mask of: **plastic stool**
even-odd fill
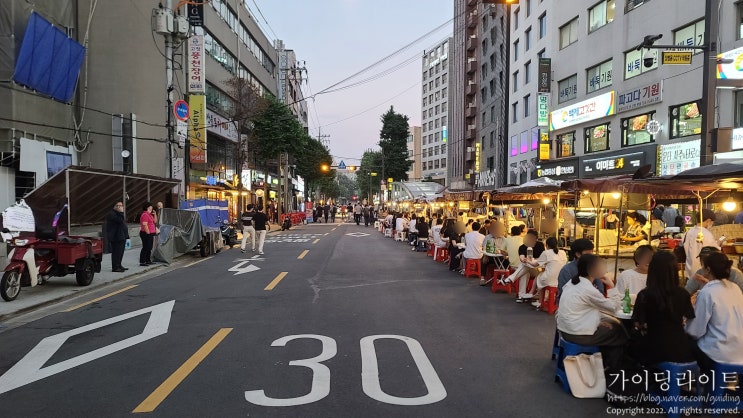
[[[434,252],[434,257],[435,261],[440,262],[445,262],[449,259],[449,254],[448,249],[444,247],[440,247],[436,246]]]
[[[551,315],[552,315],[556,312],[558,307],[556,301],[557,287],[548,286],[542,289],[542,297],[541,297],[539,310],[544,311]]]
[[[741,406],[736,404],[736,400],[730,401],[724,401],[720,400],[725,395],[727,383],[725,378],[734,374],[737,374],[737,388],[734,393],[737,395],[742,395],[741,384],[743,380],[743,366],[730,364],[716,363],[713,369],[714,375],[714,385],[712,394],[715,401],[714,405],[710,405],[717,411],[721,409],[731,409],[735,408],[736,412],[741,412]],[[713,414],[713,416],[719,416],[719,412],[718,414]]]
[[[559,343],[560,337],[559,332],[556,328],[555,332],[555,336],[554,337],[552,350],[551,359],[554,360],[559,356],[560,346],[559,348]]]
[[[429,257],[433,257],[434,255],[436,246],[435,245],[433,242],[428,242],[428,247],[427,254],[425,254]]]
[[[555,382],[559,382],[562,386],[564,391],[567,393],[571,393],[567,377],[564,366],[564,360],[566,356],[575,356],[581,354],[591,354],[599,352],[599,347],[595,346],[584,346],[567,342],[560,336],[559,343],[559,351],[557,359],[557,365],[555,375]]]
[[[384,232],[385,237],[392,237],[393,235],[393,230],[389,228],[386,228]]]
[[[478,259],[466,259],[464,275],[466,279],[472,275],[476,275],[478,279],[482,276],[481,269],[481,261]]]
[[[416,252],[428,252],[427,248],[428,244],[427,238],[423,239],[417,239],[414,248]]]
[[[690,384],[695,388],[691,391],[693,396],[701,396],[701,387],[698,382],[699,372],[699,367],[696,362],[684,363],[663,362],[655,365],[655,368],[665,372],[668,379],[668,390],[658,392],[653,390],[653,394],[658,396],[659,401],[658,405],[665,410],[668,418],[676,418],[680,416],[684,409],[693,408],[700,408],[702,405],[698,398],[692,401],[681,401],[681,386],[679,383],[680,377],[687,372],[691,372]]]
[[[499,281],[500,279],[509,277],[512,271],[509,270],[493,270],[493,281],[491,287],[492,294],[498,291],[504,291],[511,295],[514,285],[513,283],[500,284]]]

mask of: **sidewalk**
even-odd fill
[[[74,273],[61,277],[53,277],[43,285],[32,287],[22,287],[19,295],[14,301],[8,302],[0,299],[0,321],[5,316],[22,312],[59,300],[96,289],[117,281],[148,271],[167,266],[160,262],[146,267],[139,266],[139,259],[140,247],[134,247],[125,251],[122,264],[130,269],[123,273],[112,273],[110,254],[104,254],[100,273],[96,273],[92,282],[89,286],[77,286]]]

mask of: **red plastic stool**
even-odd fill
[[[427,256],[429,257],[433,257],[434,255],[436,246],[435,245],[433,242],[429,242],[428,245]]]
[[[440,262],[444,262],[448,261],[449,257],[448,249],[444,247],[440,247],[436,246],[434,252],[434,257],[435,261]]]
[[[481,269],[481,263],[479,259],[466,259],[464,275],[466,279],[472,275],[476,275],[478,279],[482,276]]]
[[[509,294],[512,294],[514,284],[512,283],[500,284],[499,281],[502,278],[506,278],[510,276],[511,272],[510,270],[494,270],[493,275],[493,280],[491,290],[494,294],[498,291],[505,291]]]
[[[552,315],[556,312],[558,307],[556,301],[557,290],[558,291],[557,287],[548,286],[542,289],[542,296],[540,301],[541,305],[538,309],[546,312],[551,315]]]

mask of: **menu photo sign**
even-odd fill
[[[690,169],[700,167],[700,161],[701,139],[677,143],[663,144],[658,147],[658,175],[662,176],[669,175],[675,175],[681,172]]]
[[[552,131],[568,127],[576,124],[601,118],[615,114],[615,92],[612,91],[581,102],[556,110],[550,113],[550,130]]]
[[[616,108],[618,113],[624,112],[657,103],[662,102],[662,91],[663,85],[662,80],[633,89],[625,91],[620,94],[618,94]]]

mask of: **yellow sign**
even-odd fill
[[[662,56],[662,64],[667,65],[690,65],[692,62],[692,51],[663,51]]]
[[[547,130],[540,130],[539,156],[539,161],[546,161],[550,160],[550,145],[549,134]]]
[[[206,164],[207,160],[206,154],[207,144],[206,113],[206,96],[202,95],[191,95],[189,98],[189,105],[191,109],[191,114],[188,122],[189,126],[190,152],[190,163]]]
[[[475,172],[479,172],[480,170],[480,155],[481,145],[478,141],[475,145]]]

